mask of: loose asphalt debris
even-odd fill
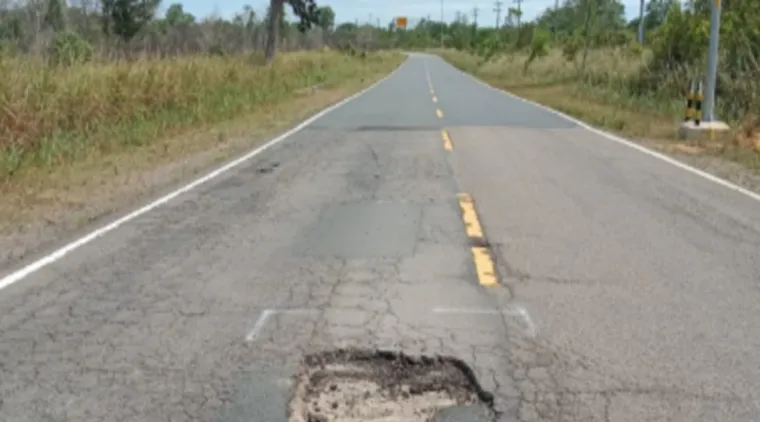
[[[484,409],[492,414],[493,395],[482,390],[472,370],[462,361],[451,357],[410,356],[395,352],[367,350],[338,350],[309,355],[304,359],[303,368],[296,381],[296,390],[290,405],[290,422],[425,422],[433,420],[437,412],[449,408],[472,409],[481,416],[475,418],[462,417],[462,422],[485,421],[482,417]]]

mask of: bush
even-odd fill
[[[636,41],[633,41],[628,43],[626,51],[630,57],[640,57],[642,56],[644,52],[644,48],[643,47],[640,43]]]
[[[65,31],[55,35],[49,50],[50,60],[52,64],[56,65],[71,66],[77,64],[82,64],[91,60],[93,55],[93,48],[90,43],[75,32]]]
[[[217,44],[211,46],[208,50],[208,55],[213,56],[222,57],[226,55],[226,53],[224,49],[221,45]]]
[[[527,73],[530,64],[535,60],[548,54],[548,48],[550,35],[545,31],[536,28],[533,32],[532,37],[529,56],[525,62],[523,72]]]
[[[569,62],[573,62],[575,60],[578,53],[581,49],[583,45],[583,42],[581,38],[577,36],[573,36],[567,40],[564,44],[562,48],[562,54],[565,59]]]

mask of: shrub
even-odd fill
[[[71,66],[77,64],[82,64],[91,60],[93,55],[93,48],[91,44],[77,33],[69,31],[64,31],[55,35],[49,50],[50,60],[52,64],[56,65]]]
[[[549,34],[545,31],[539,29],[535,29],[532,37],[529,55],[525,62],[523,72],[527,73],[529,67],[532,62],[538,58],[546,56],[548,54]]]
[[[575,60],[578,53],[581,49],[583,45],[582,39],[577,36],[572,36],[565,42],[562,48],[562,54],[565,59],[569,62],[573,62]]]

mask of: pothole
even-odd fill
[[[438,410],[460,406],[468,408],[472,405],[490,411],[493,404],[493,396],[480,387],[471,369],[462,361],[454,358],[439,356],[432,357],[422,356],[417,357],[394,352],[359,350],[337,350],[307,356],[304,360],[304,366],[298,378],[295,394],[291,404],[289,422],[423,422],[432,420]]]

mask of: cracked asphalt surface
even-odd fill
[[[751,421],[760,419],[760,305],[760,262],[760,203],[588,131],[547,112],[487,88],[435,57],[412,55],[397,73],[376,88],[322,118],[249,162],[96,240],[0,292],[0,421],[285,421],[292,379],[303,356],[319,350],[356,346],[455,356],[470,364],[483,388],[493,393],[501,421]],[[486,289],[478,284],[456,196],[461,191],[473,197],[501,279],[501,286]],[[443,150],[440,129],[447,128],[455,149]],[[427,77],[433,84],[439,102],[432,103]]]

